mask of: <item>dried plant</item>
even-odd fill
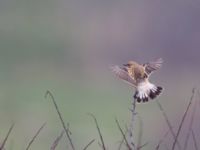
[[[169,120],[169,119],[164,109],[159,101],[157,100],[156,102],[159,108],[163,115],[169,129],[169,130],[171,133],[175,141],[176,137],[176,136],[170,121]],[[177,143],[179,150],[182,150],[181,146],[178,140],[177,139]]]
[[[28,150],[31,146],[32,144],[40,133],[45,126],[46,124],[45,122],[39,129],[33,137],[28,144],[28,147],[27,145],[26,150]]]
[[[47,91],[45,95],[45,98],[47,98],[48,94],[50,96],[52,100],[58,115],[63,127],[69,141],[72,149],[75,150],[75,149],[74,145],[70,136],[69,130],[67,129],[64,121],[58,107],[56,102],[54,98],[52,93],[49,91]]]
[[[194,106],[192,110],[192,112],[190,120],[188,132],[187,132],[184,144],[184,150],[188,149],[187,148],[188,143],[190,135],[191,135],[192,130],[193,126],[192,128],[194,120],[197,106],[197,101],[195,98]]]
[[[178,130],[174,141],[172,146],[172,150],[174,150],[177,142],[177,140],[179,136],[183,125],[186,117],[188,113],[188,112],[193,100],[195,92],[195,88],[193,88],[192,93],[192,95],[190,99],[189,103],[183,116],[180,124]]]
[[[103,150],[107,150],[106,149],[103,137],[100,130],[96,117],[92,114],[90,112],[89,115],[93,118],[96,125],[96,126],[100,139],[102,145],[101,146]]]
[[[64,133],[64,132],[63,130],[53,143],[50,149],[51,150],[55,150],[58,144],[62,138]]]
[[[193,130],[191,130],[192,137],[194,144],[195,150],[199,150],[198,146],[197,142],[198,143],[196,139],[196,138],[195,134]]]
[[[198,145],[198,141],[194,131],[193,129],[193,125],[195,118],[195,114],[197,110],[197,100],[195,101],[194,106],[191,113],[191,117],[189,122],[189,126],[186,136],[185,134],[185,139],[184,143],[180,144],[178,140],[180,134],[192,104],[193,104],[195,92],[195,87],[192,91],[192,95],[184,113],[181,119],[181,121],[176,132],[174,129],[163,107],[159,101],[156,101],[157,104],[159,108],[163,115],[169,130],[168,132],[164,134],[163,138],[161,138],[155,148],[155,150],[165,149],[169,149],[165,140],[168,135],[168,133],[171,133],[174,139],[173,140],[172,146],[170,150],[175,150],[176,146],[181,150],[182,150],[181,146],[185,147],[184,148],[183,150],[186,150],[188,146],[190,136],[192,140],[195,150],[199,149]],[[121,150],[123,144],[127,150],[140,150],[144,148],[144,147],[148,145],[148,143],[144,143],[142,140],[143,131],[143,127],[142,118],[138,115],[137,115],[139,120],[139,134],[138,137],[136,145],[134,140],[135,136],[133,130],[135,126],[135,121],[138,121],[138,120],[135,120],[136,112],[136,103],[137,102],[133,101],[131,112],[131,119],[130,124],[129,126],[125,125],[125,132],[121,127],[119,121],[115,119],[118,129],[122,135],[122,139],[118,148],[118,150]],[[62,125],[63,129],[64,129],[60,134],[53,142],[50,148],[50,150],[54,150],[56,149],[64,134],[64,132],[67,136],[67,143],[69,142],[70,145],[72,150],[76,150],[75,149],[71,136],[71,133],[69,129],[69,125],[66,126],[57,104],[51,92],[47,91],[45,95],[46,99],[48,95],[51,98]],[[102,149],[103,150],[108,150],[105,145],[105,142],[98,123],[96,118],[93,114],[89,114],[93,119],[95,123],[98,134],[100,139],[100,143],[98,143]],[[36,139],[45,126],[46,124],[45,122],[38,130],[27,145],[26,150],[29,150]],[[13,130],[14,124],[12,124],[8,132],[1,145],[0,146],[0,150],[5,150],[5,145],[12,130]],[[82,149],[83,150],[87,150],[95,141],[95,139],[93,139],[87,143]],[[200,98],[200,94],[198,90],[198,92]]]
[[[120,130],[121,133],[126,144],[127,149],[129,150],[133,150],[129,144],[126,138],[126,136],[121,127],[117,119],[115,120],[119,130]]]
[[[9,129],[8,133],[7,134],[0,147],[0,150],[3,150],[6,143],[10,134],[13,129],[14,125],[14,122]]]
[[[94,139],[90,141],[83,149],[83,150],[87,150],[87,148],[96,140]]]

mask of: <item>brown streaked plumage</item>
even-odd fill
[[[130,76],[136,80],[137,81],[141,79],[143,79],[148,76],[146,74],[145,71],[145,67],[143,65],[137,64],[139,63],[132,61],[130,61],[126,64],[124,64],[125,68]]]
[[[143,64],[140,64],[134,61],[130,61],[126,64],[124,64],[124,67],[114,66],[111,68],[114,73],[121,79],[127,82],[136,88],[136,93],[135,91],[134,98],[139,102],[144,101],[142,102],[147,102],[149,98],[153,99],[157,97],[162,91],[163,88],[159,86],[155,86],[155,85],[149,82],[149,77],[151,74],[151,73],[160,68],[163,62],[163,61],[161,58],[156,60],[155,61]]]

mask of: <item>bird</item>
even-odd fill
[[[117,65],[111,66],[111,69],[114,74],[119,78],[126,82],[136,89],[133,98],[137,100],[138,103],[143,102],[148,102],[150,98],[151,99],[154,99],[163,92],[163,87],[159,86],[157,86],[149,81],[149,79],[152,73],[157,70],[160,69],[163,63],[163,59],[161,58],[160,58],[153,61],[147,63],[141,64],[140,64],[135,61],[128,61],[128,63],[124,64],[123,63],[123,67],[121,67]]]

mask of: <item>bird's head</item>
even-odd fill
[[[133,61],[129,61],[127,64],[123,64],[124,67],[125,65],[125,67],[129,68],[133,67],[137,65],[137,63]]]

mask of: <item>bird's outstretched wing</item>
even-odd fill
[[[150,74],[154,71],[160,68],[161,68],[163,61],[163,60],[164,59],[160,58],[156,60],[142,65],[145,67],[145,72],[148,74]]]
[[[115,73],[116,76],[123,80],[127,82],[133,86],[136,87],[136,82],[133,78],[129,76],[128,72],[124,69],[119,67],[120,66],[112,66],[111,69],[113,73]]]

